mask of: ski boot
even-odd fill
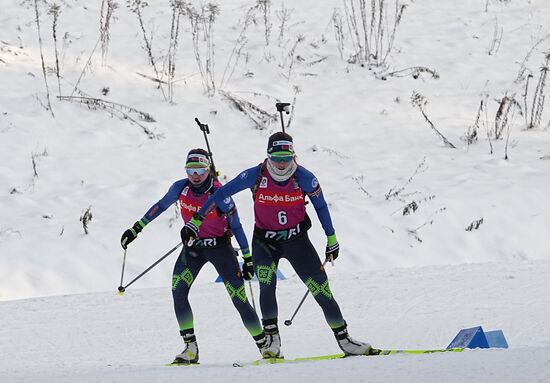
[[[341,350],[344,352],[345,356],[358,355],[376,355],[380,350],[375,349],[368,343],[355,340],[349,336],[346,325],[340,327],[333,330],[338,344]]]
[[[183,330],[182,334],[186,347],[181,353],[176,356],[172,364],[198,364],[199,356],[199,351],[193,329],[188,330]]]
[[[277,324],[269,324],[264,326],[264,336],[256,340],[256,343],[262,356],[264,359],[275,358],[283,358],[280,352],[281,342],[280,336]]]

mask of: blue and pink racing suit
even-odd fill
[[[318,181],[314,174],[299,164],[296,171],[290,179],[282,183],[275,181],[267,171],[265,163],[246,170],[211,195],[198,212],[202,215],[211,213],[216,206],[222,205],[226,199],[245,189],[252,189],[254,196],[255,225],[252,246],[253,262],[260,286],[260,303],[264,325],[277,324],[278,310],[276,297],[277,271],[279,259],[286,258],[310,291],[322,309],[327,322],[332,329],[338,329],[345,325],[341,311],[331,292],[326,273],[317,253],[307,235],[307,231],[311,226],[311,222],[306,212],[305,195],[312,203],[326,235],[335,234],[328,208]]]
[[[211,262],[220,276],[229,294],[233,304],[238,311],[245,326],[253,337],[258,338],[263,335],[261,325],[257,315],[247,299],[245,288],[239,264],[231,242],[231,231],[235,236],[241,249],[248,250],[248,242],[243,230],[234,202],[230,198],[221,202],[217,209],[207,215],[199,231],[199,237],[191,247],[184,246],[174,266],[172,280],[172,291],[175,311],[181,335],[192,330],[194,326],[193,314],[188,297],[191,286],[202,268],[207,262]],[[148,223],[156,218],[175,202],[179,204],[184,222],[188,221],[202,206],[213,192],[223,186],[217,181],[213,181],[213,187],[203,193],[196,193],[188,179],[183,179],[175,182],[170,188],[164,197],[149,209],[142,219],[143,222]]]

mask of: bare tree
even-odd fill
[[[47,102],[47,108],[50,112],[53,118],[55,116],[51,104],[50,100],[49,85],[48,87],[45,60],[44,62],[43,47],[41,32],[40,21],[38,6],[38,0],[34,0],[35,17],[35,21],[37,28],[39,45],[42,68],[43,76],[45,82]]]
[[[334,28],[335,38],[340,56],[341,59],[343,59],[344,42],[343,17],[338,9],[339,8],[335,8],[332,17],[333,26]]]
[[[257,0],[257,3],[263,14],[264,30],[264,34],[266,46],[269,46],[270,42],[270,38],[272,26],[271,19],[271,0]]]
[[[148,5],[147,1],[139,0],[127,0],[127,6],[132,13],[136,14],[141,30],[144,43],[144,48],[148,56],[149,62],[155,74],[159,89],[160,89],[163,96],[164,100],[167,100],[167,97],[162,86],[163,81],[161,80],[161,76],[159,71],[157,67],[157,64],[152,51],[152,38],[150,39],[145,28],[143,17],[143,11]]]
[[[201,6],[200,12],[190,6],[187,7],[187,13],[191,25],[193,44],[193,49],[203,84],[205,90],[209,96],[214,96],[216,89],[215,73],[214,36],[214,23],[220,11],[219,6],[209,2],[208,4]],[[201,41],[205,42],[201,45]]]
[[[294,9],[291,9],[285,8],[284,3],[281,6],[281,10],[277,11],[276,12],[277,18],[279,19],[280,23],[279,27],[278,44],[279,48],[282,45],[284,38],[285,31],[287,31],[289,22]]]
[[[90,206],[86,209],[85,209],[80,217],[80,221],[82,224],[85,235],[89,234],[89,228],[88,226],[91,221],[93,217],[92,213],[91,212],[91,206]]]
[[[428,117],[425,108],[427,104],[427,101],[424,96],[414,90],[412,95],[411,100],[412,105],[418,107],[421,113],[424,118],[428,123],[432,130],[437,134],[447,147],[456,148],[435,126]]]
[[[295,52],[299,44],[303,43],[305,40],[305,36],[300,34],[296,37],[296,39],[293,45],[287,54],[285,58],[285,59],[281,65],[283,68],[288,65],[288,72],[284,75],[287,79],[289,82],[291,76],[296,56],[295,57]]]
[[[495,17],[495,20],[493,36],[489,46],[487,50],[488,55],[493,55],[497,53],[500,47],[502,39],[503,33],[503,28],[501,27],[499,28],[498,22],[498,18]]]
[[[403,185],[399,186],[395,186],[391,188],[385,195],[385,200],[389,200],[393,198],[396,198],[401,200],[402,194],[408,185],[412,183],[413,179],[419,174],[423,173],[427,170],[426,157],[424,157],[422,161],[418,164],[413,174],[407,179]]]
[[[550,34],[548,34],[537,40],[527,53],[520,65],[520,69],[517,74],[515,82],[520,83],[525,77],[525,73],[527,70],[527,63],[529,60],[531,56],[540,45],[545,41],[550,38]]]
[[[387,10],[387,5],[385,0],[371,0],[367,7],[367,0],[343,0],[344,4],[344,8],[352,45],[354,48],[354,54],[349,61],[363,65],[366,63],[371,66],[381,67],[386,66],[387,60],[394,47],[394,43],[397,30],[407,6],[400,3],[400,0],[394,0],[394,9],[393,14],[389,16]]]
[[[31,159],[33,171],[33,182],[35,181],[34,180],[39,178],[39,176],[37,166],[37,160],[38,160],[43,157],[47,157],[48,155],[47,149],[44,149],[42,152],[38,153],[32,152],[31,155]]]
[[[544,65],[540,68],[540,74],[538,83],[534,93],[531,109],[531,115],[529,123],[526,129],[535,129],[539,127],[545,103],[545,97],[544,90],[546,83],[546,79],[548,71],[549,71],[550,53],[545,54],[545,61]]]
[[[100,35],[102,54],[102,65],[105,65],[108,52],[108,48],[110,40],[110,30],[111,22],[113,18],[114,11],[118,8],[118,4],[111,0],[102,0],[100,15]]]
[[[137,120],[140,120],[146,122],[157,122],[150,114],[122,104],[97,98],[85,96],[60,96],[59,99],[65,101],[76,102],[87,107],[88,109],[97,110],[104,110],[111,114],[111,116],[115,116],[124,121],[129,121],[133,124],[139,126],[148,137],[150,139],[161,139],[163,135],[155,133],[150,129]]]
[[[176,67],[176,54],[178,46],[179,33],[180,29],[180,20],[181,16],[186,14],[186,3],[182,0],[170,0],[170,5],[172,9],[172,13],[170,35],[168,54],[168,97],[169,101],[173,101],[174,91],[173,87]]]
[[[248,42],[248,40],[246,37],[246,32],[249,26],[254,23],[255,19],[255,15],[258,10],[258,4],[248,9],[242,22],[243,26],[240,33],[235,42],[235,44],[228,60],[221,79],[219,87],[222,88],[229,82],[232,77],[239,60],[242,55],[242,51]]]
[[[55,61],[55,71],[58,83],[58,95],[61,95],[60,76],[59,56],[58,52],[57,41],[57,24],[61,10],[61,6],[54,4],[52,4],[49,9],[48,13],[52,18],[52,34],[54,43]]]
[[[479,127],[481,116],[485,106],[483,98],[480,102],[474,123],[470,126],[469,127],[467,132],[464,137],[464,139],[467,143],[468,146],[473,144],[473,143],[477,141],[478,137],[478,133],[480,126]]]
[[[515,99],[515,95],[510,96],[506,95],[499,101],[498,100],[499,106],[495,118],[494,136],[497,140],[501,138],[503,133],[509,125],[511,120],[513,120],[509,117],[513,114],[516,108],[520,110],[520,114],[522,114],[520,103]]]

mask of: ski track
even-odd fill
[[[508,350],[468,350],[461,354],[399,355],[279,365],[232,367],[234,361],[250,361],[258,358],[257,350],[240,323],[221,284],[207,283],[195,285],[191,298],[197,323],[196,329],[201,355],[201,366],[164,367],[183,346],[177,333],[169,289],[129,289],[123,297],[114,292],[72,295],[1,302],[0,343],[9,350],[0,361],[0,379],[3,383],[22,382],[87,382],[108,381],[121,382],[176,381],[181,378],[214,381],[279,381],[286,379],[321,382],[339,381],[343,374],[352,381],[362,381],[367,374],[372,381],[424,381],[429,382],[477,380],[481,375],[486,382],[513,382],[519,374],[525,374],[530,382],[544,382],[548,377],[550,362],[550,333],[545,324],[550,314],[550,298],[541,295],[550,269],[550,263],[541,261],[504,264],[478,264],[393,271],[390,280],[386,271],[351,275],[345,280],[333,270],[331,283],[354,337],[367,340],[379,348],[444,348],[460,328],[482,325],[485,330],[502,329],[510,345]],[[338,349],[311,296],[290,327],[282,327],[283,352],[289,358],[337,353]],[[293,277],[286,281],[279,281],[280,317],[290,316],[303,289],[302,282]],[[461,281],[469,281],[461,295],[460,288],[447,289],[440,284],[444,279],[452,286],[461,286]],[[412,305],[407,316],[402,315],[403,305],[410,301],[422,303]],[[523,312],[524,318],[518,318],[517,312]],[[508,278],[511,269],[515,278]],[[425,291],[439,291],[436,295]],[[381,289],[369,289],[374,285]]]

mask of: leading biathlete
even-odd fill
[[[317,179],[314,174],[296,162],[292,137],[285,133],[279,132],[270,136],[268,141],[267,158],[260,164],[244,171],[210,196],[203,206],[184,227],[182,231],[182,240],[191,242],[198,237],[199,229],[205,222],[204,218],[233,195],[245,189],[253,189],[255,225],[252,243],[252,258],[254,270],[258,278],[260,286],[260,302],[264,331],[268,340],[268,346],[262,352],[263,358],[282,357],[280,349],[281,343],[278,327],[278,309],[276,297],[277,278],[276,273],[280,258],[286,258],[309,290],[321,308],[328,324],[334,333],[338,344],[346,355],[366,355],[377,352],[367,343],[355,340],[349,336],[346,322],[330,289],[328,279],[322,263],[307,234],[311,222],[306,212],[305,201],[306,194],[312,203],[327,237],[326,260],[333,261],[338,257],[339,248],[328,207]]]

